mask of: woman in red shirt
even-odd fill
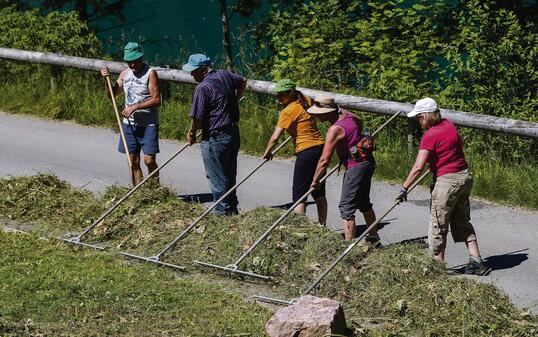
[[[426,130],[421,140],[416,160],[401,188],[400,192],[396,199],[402,201],[406,200],[408,189],[419,176],[427,163],[433,175],[433,183],[431,187],[431,199],[430,218],[428,238],[430,252],[437,261],[444,261],[447,235],[449,227],[455,242],[465,242],[470,254],[469,261],[465,269],[466,274],[484,275],[488,271],[481,258],[475,232],[470,220],[470,204],[469,199],[473,181],[466,162],[463,150],[463,141],[454,125],[448,120],[442,118],[436,102],[430,98],[425,98],[418,101],[412,111],[406,116],[416,118],[422,128]]]

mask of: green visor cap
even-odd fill
[[[285,92],[296,88],[296,84],[290,79],[283,79],[279,81],[278,81],[276,85],[272,90],[272,92],[276,93]]]
[[[139,44],[135,42],[128,42],[125,47],[124,50],[124,61],[130,62],[133,61],[137,60],[143,56],[143,52],[142,51]]]

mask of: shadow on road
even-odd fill
[[[366,224],[359,224],[361,225],[356,225],[355,238],[359,237],[368,227]],[[384,226],[391,224],[390,223],[390,221],[394,220],[397,218],[393,218],[391,219],[387,219],[378,223],[377,227],[379,231],[380,230],[384,228]]]
[[[484,263],[493,271],[498,270],[509,269],[519,265],[523,262],[528,259],[528,253],[520,253],[529,250],[528,248],[504,254],[490,256],[484,259]]]
[[[519,265],[528,259],[528,253],[521,253],[530,250],[527,248],[503,254],[495,255],[487,257],[483,259],[484,263],[489,269],[489,271],[494,271],[498,270],[509,269]],[[452,267],[450,269],[458,274],[463,274],[465,269],[465,264]]]
[[[279,209],[288,210],[294,203],[292,202],[291,202],[279,205],[268,206],[271,208],[275,208]],[[313,201],[306,201],[305,204],[307,206],[315,204],[315,202]]]
[[[205,203],[209,202],[213,202],[213,197],[212,193],[200,193],[198,194],[192,194],[178,195],[179,198],[183,201],[188,202]]]
[[[392,243],[389,244],[384,246],[385,248],[393,245],[412,244],[416,244],[420,245],[421,248],[428,248],[427,238],[429,238],[426,236],[423,236],[414,238],[406,239],[405,239],[401,241]]]

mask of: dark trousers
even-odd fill
[[[220,198],[232,187],[236,184],[237,164],[237,158],[240,145],[239,127],[236,125],[217,131],[213,131],[208,140],[202,140],[200,146],[207,178],[208,178],[214,201],[216,201]],[[217,215],[229,215],[237,212],[238,201],[235,190],[224,199],[213,211]]]

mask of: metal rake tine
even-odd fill
[[[72,244],[83,246],[91,248],[98,250],[104,250],[107,248],[105,247],[94,244],[89,243],[85,243],[79,240],[78,237],[70,238],[55,237],[57,238],[56,239]]]
[[[120,252],[119,254],[132,258],[148,262],[178,270],[185,271],[186,269],[185,267],[165,262],[161,261],[156,257],[147,257],[141,256],[126,252]]]
[[[290,300],[290,301],[278,299],[265,296],[258,295],[254,295],[253,298],[262,302],[286,306],[287,305],[291,305],[296,304],[297,301],[294,299]]]
[[[272,277],[255,273],[241,270],[235,265],[222,266],[206,262],[200,261],[195,260],[194,263],[200,266],[216,269],[218,270],[240,275],[247,276],[260,279],[267,281],[272,280]],[[230,267],[233,266],[235,267]]]

